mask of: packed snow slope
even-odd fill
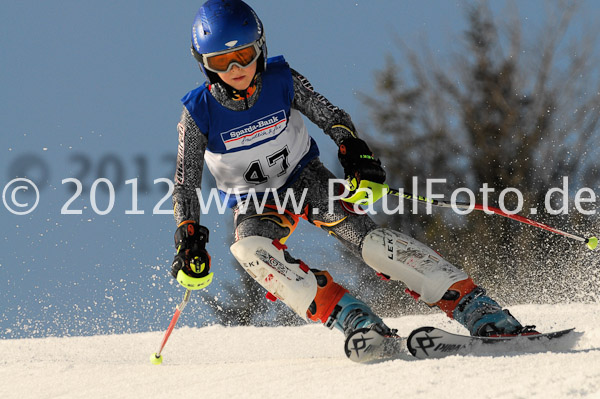
[[[159,366],[150,365],[149,357],[161,342],[163,332],[154,332],[124,335],[4,340],[0,341],[0,398],[200,398],[397,398],[426,399],[455,397],[470,398],[600,398],[600,304],[574,304],[561,305],[520,305],[511,308],[512,313],[527,323],[536,324],[540,330],[549,331],[572,327],[583,333],[563,351],[526,354],[510,353],[503,356],[455,356],[438,360],[399,360],[370,365],[354,364],[343,355],[343,336],[318,325],[294,327],[230,327],[216,326],[200,328],[183,327],[175,329],[164,351],[164,363]],[[385,320],[405,337],[414,327],[432,325],[461,333],[463,329],[442,315],[408,316]],[[185,324],[185,312],[179,322]]]

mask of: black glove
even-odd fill
[[[382,169],[380,160],[376,159],[366,143],[362,140],[357,138],[352,137],[343,140],[340,144],[338,154],[338,158],[344,170],[345,176],[350,179],[356,178],[358,184],[361,180],[366,180],[378,183],[384,183],[386,176],[386,172]]]
[[[208,275],[210,268],[210,257],[205,248],[209,236],[209,232],[207,228],[192,221],[185,221],[179,225],[175,233],[175,245],[177,253],[172,264],[171,271],[172,277],[177,278],[178,271],[183,269],[183,272],[189,276],[196,278],[204,277]]]

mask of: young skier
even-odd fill
[[[389,279],[402,281],[414,295],[431,306],[437,306],[468,329],[472,336],[514,335],[532,331],[530,327],[523,327],[508,311],[504,310],[464,273],[425,245],[399,232],[379,227],[365,214],[357,214],[343,201],[337,201],[329,210],[329,180],[335,177],[319,160],[317,145],[307,132],[301,114],[322,129],[339,147],[338,157],[346,176],[361,181],[384,183],[386,173],[365,142],[358,137],[350,116],[316,92],[306,78],[289,66],[282,56],[268,58],[263,24],[253,10],[241,0],[208,0],[199,10],[193,23],[191,51],[207,79],[206,83],[188,93],[182,100],[184,107],[178,127],[179,143],[173,200],[176,223],[175,244],[177,252],[171,270],[173,276],[187,289],[205,288],[211,282],[210,257],[207,252],[208,229],[200,224],[200,209],[196,189],[200,187],[204,161],[214,177],[221,194],[233,190],[243,194],[254,192],[267,195],[276,188],[278,198],[270,195],[265,209],[260,214],[251,200],[246,210],[230,196],[234,218],[235,242],[231,247],[232,253],[246,271],[268,291],[267,297],[274,300],[278,298],[303,318],[321,322],[328,327],[340,330],[348,337],[358,331],[373,331],[385,337],[398,337],[368,306],[335,281],[322,264],[309,266],[292,257],[284,244],[302,218],[328,232],[378,273]],[[290,200],[282,210],[283,196],[290,193],[302,206],[302,213],[294,212]]]

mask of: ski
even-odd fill
[[[531,353],[554,350],[565,350],[571,347],[578,337],[573,328],[547,333],[506,337],[477,337],[451,333],[434,327],[423,327],[413,330],[407,340],[397,336],[384,336],[373,330],[366,328],[356,330],[345,339],[345,355],[352,361],[366,364],[399,359],[406,360],[413,359],[437,359],[454,355],[505,355],[511,353]],[[566,336],[574,339],[565,340]]]
[[[389,360],[402,359],[406,360],[413,357],[406,351],[406,340],[398,336],[385,336],[372,329],[366,328],[360,328],[348,335],[345,342],[345,352],[347,357],[351,360],[358,363],[375,363]]]
[[[482,355],[516,353],[529,353],[560,349],[557,345],[561,338],[573,335],[574,328],[547,333],[506,337],[477,337],[450,333],[434,327],[422,327],[412,331],[407,340],[407,350],[417,359],[440,358],[455,355],[466,355],[473,354]],[[571,340],[567,344],[572,344]]]

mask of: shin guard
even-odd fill
[[[278,241],[259,236],[251,236],[242,239],[232,245],[230,249],[233,255],[247,272],[274,297],[281,300],[305,320],[307,319],[307,311],[317,294],[317,280],[312,271],[303,262],[295,263],[287,259],[284,245]]]
[[[363,240],[362,255],[365,262],[379,273],[393,280],[399,280],[405,283],[410,290],[419,294],[421,299],[428,303],[435,303],[440,301],[450,286],[460,281],[468,278],[468,275],[445,260],[433,250],[420,242],[399,232],[388,229],[381,228],[371,231]]]

